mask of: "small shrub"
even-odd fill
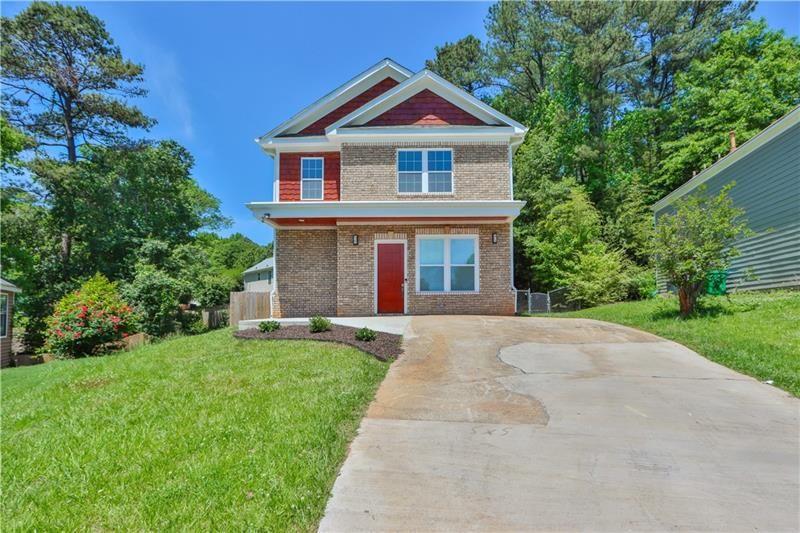
[[[332,324],[330,320],[322,316],[317,315],[313,317],[309,320],[309,329],[311,333],[318,333],[331,330]]]
[[[374,341],[377,337],[377,333],[373,330],[367,327],[364,327],[359,329],[355,332],[355,336],[356,340],[367,342]]]
[[[78,357],[96,354],[110,343],[120,340],[133,330],[134,316],[132,310],[118,294],[116,285],[100,274],[96,274],[82,285],[80,289],[63,297],[56,305],[54,313],[47,321],[46,342],[42,350],[60,358]]]
[[[195,335],[205,333],[209,331],[209,330],[203,322],[202,317],[198,316],[198,317],[188,322],[184,328],[183,327],[183,332],[188,335]]]
[[[263,322],[259,323],[258,330],[265,333],[272,332],[278,330],[281,326],[279,322],[274,320],[270,320]]]

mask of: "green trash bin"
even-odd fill
[[[712,271],[707,276],[706,293],[709,295],[718,296],[725,295],[727,291],[726,284],[728,273],[727,271]]]

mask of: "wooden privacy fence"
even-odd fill
[[[270,318],[270,292],[254,292],[242,291],[242,292],[230,292],[230,305],[229,318],[230,326],[236,328],[241,320]]]
[[[206,308],[201,310],[201,316],[204,326],[208,329],[217,329],[228,325],[228,314],[226,308],[215,307],[217,308]]]

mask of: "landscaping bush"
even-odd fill
[[[96,274],[82,285],[78,290],[65,296],[56,304],[54,313],[47,321],[46,341],[43,350],[60,358],[88,356],[98,353],[114,341],[118,341],[132,331],[135,319],[131,308],[118,294],[116,285],[100,274]]]
[[[374,341],[377,337],[377,333],[373,330],[367,327],[362,327],[355,332],[355,336],[356,340],[367,342]]]
[[[138,264],[133,281],[123,287],[123,294],[138,312],[141,330],[153,336],[162,336],[174,332],[179,318],[178,313],[178,300],[182,291],[181,284],[165,272],[151,265],[145,264]]]
[[[574,265],[571,272],[563,278],[564,284],[569,287],[568,301],[579,301],[582,306],[594,306],[619,301],[626,295],[628,280],[625,273],[622,255],[619,251],[609,250],[601,243],[595,243],[587,246]]]
[[[259,323],[258,329],[262,332],[272,332],[280,329],[280,322],[273,320],[269,320],[264,322]]]
[[[330,320],[322,316],[317,315],[313,317],[309,320],[309,331],[312,333],[318,333],[331,330],[332,324]]]

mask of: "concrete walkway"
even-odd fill
[[[677,344],[631,329],[592,320],[476,317],[414,317],[406,335],[406,354],[392,366],[363,422],[335,485],[320,527],[322,531],[414,530],[419,531],[640,530],[798,531],[800,401],[779,390],[715,364]]]

